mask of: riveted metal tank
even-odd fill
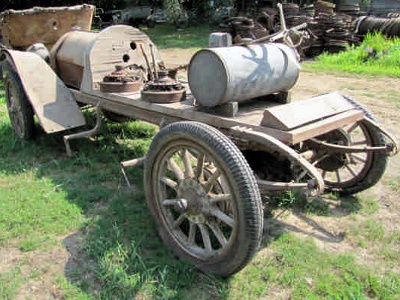
[[[241,102],[258,97],[271,94],[278,92],[285,92],[291,89],[298,80],[300,68],[295,52],[289,47],[285,45],[269,43],[270,44],[261,44],[203,49],[197,52],[192,58],[189,65],[188,74],[188,78],[191,91],[198,104],[204,106],[211,107],[223,104],[227,102]]]

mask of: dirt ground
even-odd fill
[[[358,100],[370,108],[387,129],[400,138],[400,79],[390,78],[368,78],[356,76],[343,76],[332,74],[319,74],[302,72],[299,81],[293,90],[293,99],[303,99],[320,94],[337,90]],[[70,245],[64,248],[58,247],[43,253],[32,252],[26,257],[26,253],[22,254],[16,249],[0,249],[0,271],[16,265],[23,259],[28,260],[32,270],[47,266],[47,270],[43,270],[42,282],[27,282],[16,299],[23,299],[27,297],[34,299],[60,299],[59,294],[55,287],[55,279],[58,275],[62,276],[68,266],[67,262],[79,260],[79,241],[72,241]],[[278,220],[290,230],[302,236],[314,237],[318,245],[326,251],[340,252],[344,251],[354,253],[359,261],[368,265],[374,264],[370,254],[356,246],[351,240],[343,238],[342,234],[347,224],[342,218],[313,216],[291,213]],[[391,159],[383,179],[374,187],[364,193],[376,200],[379,206],[379,211],[373,215],[389,229],[397,229],[400,225],[400,197],[394,190],[389,187],[390,178],[400,177],[400,155]],[[187,63],[193,53],[187,50],[160,51],[168,67],[172,67]],[[68,241],[68,238],[60,237],[63,241]],[[71,233],[75,237],[78,233]]]

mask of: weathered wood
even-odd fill
[[[290,131],[284,131],[260,126],[260,122],[263,112],[261,109],[254,111],[252,117],[249,109],[244,116],[239,112],[237,117],[230,118],[214,115],[200,111],[198,107],[194,106],[191,100],[175,103],[166,104],[150,103],[140,100],[140,93],[113,94],[103,93],[95,91],[91,94],[83,93],[79,91],[72,91],[77,100],[85,103],[96,104],[105,109],[133,118],[137,118],[158,125],[163,125],[182,120],[191,120],[205,123],[225,131],[235,127],[239,128],[241,127],[269,135],[288,145],[292,145],[341,127],[363,118],[363,113],[358,110],[354,110],[333,116],[321,121]],[[242,138],[246,138],[245,131]]]
[[[328,94],[305,100],[298,101],[285,105],[274,106],[265,110],[261,125],[285,131],[291,130],[310,123],[353,109],[353,105],[346,100],[343,96],[336,92]]]
[[[238,102],[230,102],[214,107],[199,107],[199,111],[205,112],[207,113],[214,114],[227,117],[235,117],[237,114],[239,110]]]
[[[293,130],[289,132],[293,138],[290,141],[291,144],[296,144],[302,141],[307,140],[311,138],[328,132],[356,122],[361,120],[364,118],[364,114],[362,110],[353,109],[333,116],[328,118]]]

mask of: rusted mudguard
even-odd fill
[[[15,71],[19,76],[26,94],[42,126],[46,133],[52,133],[74,128],[84,125],[85,121],[84,117],[77,103],[69,89],[65,85],[58,77],[51,68],[44,60],[34,53],[2,49],[3,62],[8,66],[9,71]]]

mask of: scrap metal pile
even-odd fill
[[[315,56],[320,54],[325,51],[332,53],[336,53],[344,50],[350,45],[357,45],[366,33],[374,31],[378,31],[390,36],[399,35],[400,25],[400,18],[386,18],[365,17],[358,4],[343,4],[336,8],[335,4],[324,1],[318,1],[313,5],[308,5],[300,8],[296,3],[289,3],[283,4],[283,9],[288,29],[302,24],[306,22],[307,26],[305,37],[297,50],[304,56]],[[260,9],[256,18],[240,17],[232,18],[220,26],[221,28],[232,35],[234,44],[244,42],[249,39],[256,39],[277,32],[280,28],[279,13],[278,9],[268,7]]]
[[[391,37],[400,36],[400,14],[395,14],[393,13],[388,15],[388,18],[379,18],[371,16],[366,17],[362,17],[356,20],[355,25],[356,23],[357,32],[362,35],[364,35],[370,32],[380,32],[385,35]]]

